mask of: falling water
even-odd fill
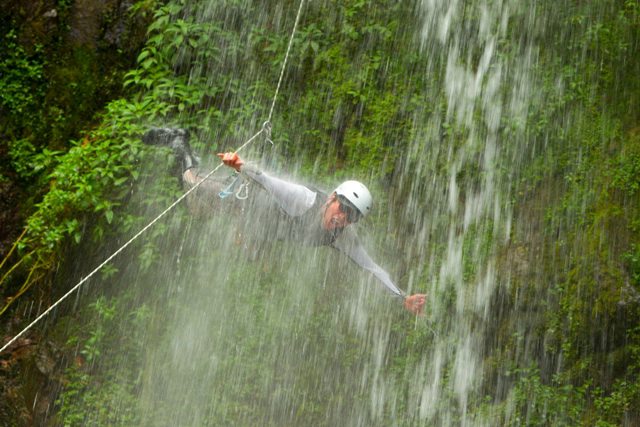
[[[513,5],[507,0],[477,5],[476,11],[461,2],[435,1],[423,3],[420,13],[425,24],[415,48],[431,59],[423,73],[443,73],[440,83],[424,99],[446,98],[447,109],[414,117],[419,136],[409,143],[409,155],[416,161],[395,176],[410,189],[403,216],[417,228],[401,247],[416,278],[428,278],[411,284],[413,290],[429,292],[429,316],[415,325],[428,331],[423,337],[432,343],[410,368],[408,384],[396,384],[397,374],[388,365],[390,348],[398,337],[392,330],[397,319],[386,314],[390,307],[364,303],[380,292],[376,282],[347,265],[325,248],[304,250],[283,242],[261,247],[255,255],[249,237],[265,224],[251,208],[239,232],[228,225],[229,219],[213,215],[203,223],[191,221],[179,256],[178,274],[168,276],[162,287],[176,288],[172,314],[166,314],[163,337],[149,349],[141,397],[151,424],[214,425],[228,417],[250,424],[295,424],[308,411],[315,417],[309,424],[346,425],[385,424],[390,413],[402,419],[447,425],[478,425],[469,412],[478,400],[483,377],[484,341],[489,322],[491,297],[500,283],[496,275],[496,253],[509,238],[511,215],[509,190],[511,175],[500,170],[499,165],[516,168],[523,138],[515,132],[506,141],[502,127],[505,122],[524,122],[532,79],[528,75],[535,48],[525,45],[515,58],[501,57],[498,46],[505,39]],[[434,165],[444,157],[450,169],[443,175],[434,175]],[[395,260],[377,255],[380,263],[392,269]],[[462,137],[440,135],[444,124]],[[410,397],[404,402],[399,397],[408,392]],[[314,404],[323,413],[314,414]],[[477,17],[470,21],[465,14]]]
[[[526,125],[531,106],[541,102],[538,76],[533,74],[538,53],[535,3],[525,8],[519,0],[465,2],[458,0],[423,0],[414,13],[419,29],[410,48],[423,58],[424,68],[407,72],[407,80],[429,78],[432,83],[420,94],[421,106],[412,118],[413,138],[397,145],[406,152],[382,181],[377,175],[352,177],[366,182],[374,192],[377,211],[357,229],[372,257],[388,271],[404,290],[429,294],[426,316],[410,320],[376,280],[327,247],[309,248],[268,238],[273,231],[263,192],[253,183],[249,200],[208,201],[197,215],[183,208],[163,224],[165,235],[151,271],[140,272],[128,267],[131,287],[151,310],[151,321],[143,332],[136,404],[139,419],[149,426],[262,425],[495,425],[509,423],[511,383],[490,373],[496,333],[495,301],[510,290],[510,271],[504,258],[512,237],[514,191],[520,172],[535,151]],[[304,131],[280,118],[274,118],[274,148],[258,143],[243,155],[279,176],[329,190],[343,179],[316,168],[305,168]],[[211,0],[198,19],[214,21],[247,35],[267,24],[283,34],[291,29],[294,9],[281,6],[241,22]],[[222,45],[218,64],[203,64],[186,56],[176,58],[176,69],[188,69],[190,78],[203,77],[214,84],[217,69],[235,69],[239,47]],[[217,165],[210,153],[240,145],[220,140],[218,130],[203,126],[192,141],[204,154],[204,169]],[[238,126],[238,139],[250,137],[263,120],[257,113]],[[507,407],[498,419],[481,410],[487,396]],[[254,64],[241,75],[249,81],[263,71]],[[412,353],[408,335],[421,342],[420,353]],[[244,100],[228,99],[229,109],[242,108]],[[278,146],[278,133],[287,135],[288,144]],[[286,107],[286,99],[277,104],[276,116]],[[329,147],[317,156],[328,156],[336,147]],[[216,174],[219,179],[227,178],[228,170]],[[268,98],[252,101],[268,106]],[[303,78],[291,70],[288,78]]]
[[[512,212],[510,191],[526,150],[523,129],[504,129],[511,124],[524,124],[535,82],[531,73],[536,47],[525,43],[514,56],[506,55],[499,50],[508,37],[508,24],[517,21],[524,23],[523,33],[527,31],[527,20],[519,16],[518,2],[506,1],[468,3],[464,2],[422,1],[424,23],[421,38],[421,52],[433,59],[427,72],[443,72],[441,87],[436,88],[446,99],[446,110],[426,117],[416,117],[417,122],[427,121],[428,134],[412,143],[412,155],[425,165],[421,174],[432,182],[427,186],[413,181],[410,194],[416,206],[423,200],[429,200],[422,230],[415,234],[409,246],[416,248],[419,258],[432,261],[424,265],[432,299],[431,323],[434,327],[433,344],[429,353],[423,355],[424,371],[412,392],[421,398],[414,403],[420,420],[441,425],[494,425],[496,421],[474,417],[472,409],[478,406],[485,373],[486,340],[492,331],[492,301],[499,287],[508,288],[509,281],[497,275],[499,250],[508,243],[511,233]],[[445,159],[449,170],[439,176],[431,176],[441,160]],[[421,212],[414,208],[406,214],[415,218]],[[442,249],[441,259],[429,254]],[[442,131],[444,124],[452,131],[446,134]],[[404,173],[410,178],[413,172],[407,168]]]

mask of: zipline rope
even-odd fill
[[[276,89],[272,103],[267,121],[270,123],[275,106],[276,101],[281,85],[286,67],[285,66],[288,60],[289,55],[292,45],[294,37],[301,15],[302,7],[303,9],[304,0],[301,0],[300,3],[292,32],[284,59]]]
[[[0,349],[0,354],[9,347],[30,329],[77,290],[103,267],[107,264],[156,223],[197,188],[217,171],[224,164],[222,162],[201,179],[155,218],[99,265],[59,299],[42,313],[26,327],[9,341]],[[267,141],[273,144],[271,140],[271,120],[285,70],[288,60],[289,54],[296,31],[301,13],[304,0],[301,0],[293,29],[291,35],[281,70],[278,82],[267,121],[263,122],[263,128],[250,138],[234,152],[236,153],[244,149],[260,135],[264,133]]]

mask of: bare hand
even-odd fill
[[[217,155],[222,161],[226,165],[233,168],[239,172],[241,167],[245,162],[234,152],[228,152],[226,153],[218,153]]]
[[[404,303],[404,307],[411,313],[419,316],[423,314],[424,306],[426,302],[426,294],[415,294],[405,298]]]

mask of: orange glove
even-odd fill
[[[217,155],[222,161],[226,165],[233,168],[239,172],[241,167],[245,162],[234,152],[228,152],[226,153],[218,153]]]
[[[404,307],[411,313],[419,316],[422,315],[424,306],[426,301],[426,294],[415,294],[405,298],[404,303]]]

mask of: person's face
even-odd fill
[[[327,230],[333,230],[345,227],[350,224],[348,212],[349,207],[341,206],[341,203],[334,193],[327,201],[322,219],[323,228]]]

